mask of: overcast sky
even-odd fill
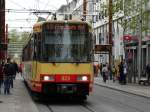
[[[57,10],[61,5],[66,4],[67,4],[67,0],[5,0],[6,2],[6,9],[18,9],[23,11],[24,10],[34,9],[47,10]],[[11,10],[10,12],[6,12],[6,24],[8,24],[9,28],[10,31],[13,27],[32,27],[32,26],[37,18],[34,14],[30,13],[16,13],[16,11],[12,12]],[[26,30],[30,30],[28,29],[23,29],[17,28],[17,30],[21,31]],[[42,15],[43,17],[47,17],[46,13],[45,15]],[[69,2],[73,0],[68,0]]]

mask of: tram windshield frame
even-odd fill
[[[42,55],[42,60],[45,62],[67,62],[65,63],[72,62],[91,62],[92,60],[92,38],[88,30],[89,30],[87,26],[83,29],[69,29],[74,27],[72,25],[69,28],[67,24],[67,28],[63,26],[61,26],[61,29],[59,28],[52,31],[46,31],[46,29],[43,33],[43,38]],[[78,27],[78,25],[74,25],[77,27]]]

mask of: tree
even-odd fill
[[[12,29],[9,33],[9,42],[17,42],[19,40],[19,36],[17,30],[16,29]]]
[[[138,32],[139,24],[139,16],[143,17],[142,18],[142,32],[146,32],[150,30],[147,23],[149,20],[149,13],[147,12],[145,7],[148,2],[148,0],[125,0],[124,3],[124,20],[121,24],[124,29],[125,33],[129,33],[130,32],[125,31],[128,29],[133,32],[130,33],[134,34],[136,33],[137,30]]]
[[[21,42],[26,42],[28,39],[30,33],[25,31],[21,33],[20,43]]]
[[[137,30],[139,26],[138,27],[139,23],[139,16],[142,16],[142,31],[147,33],[150,32],[150,28],[147,23],[149,22],[147,21],[150,21],[149,13],[145,10],[145,7],[149,0],[113,0],[113,6],[112,10],[113,14],[113,17],[119,17],[117,16],[121,13],[124,13],[124,17],[122,21],[119,23],[122,27],[124,30],[124,34],[127,33],[134,33],[132,34],[136,33]],[[107,16],[109,16],[108,13],[108,2],[107,4],[101,3],[101,9],[103,9],[103,11],[100,10],[100,12],[106,12],[107,10]],[[127,31],[131,31],[132,32],[127,32]]]
[[[9,34],[9,42],[24,42],[22,43],[26,42],[29,36],[29,32],[25,31],[23,32],[19,32],[15,29],[14,29],[10,31]]]

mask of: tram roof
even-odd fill
[[[72,23],[81,24],[88,24],[89,27],[91,27],[91,26],[88,22],[80,20],[47,20],[49,21],[44,21],[35,23],[33,26],[34,29],[34,27],[38,27],[42,26],[47,23],[69,23],[72,24],[70,23],[74,24]]]

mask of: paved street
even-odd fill
[[[16,80],[14,82],[14,87],[15,88],[11,89],[11,95],[4,95],[3,91],[1,95],[0,93],[0,102],[1,100],[0,107],[0,111],[3,112],[37,112],[37,109],[34,103],[29,95],[27,90],[20,75],[17,75]]]
[[[102,81],[101,77],[99,77],[95,78],[95,83],[94,88],[92,93],[88,98],[88,100],[84,103],[80,103],[67,101],[43,102],[34,102],[29,95],[27,90],[25,87],[21,77],[19,74],[14,82],[14,87],[12,90],[12,94],[10,95],[4,95],[3,92],[0,96],[0,108],[2,112],[78,112],[128,112],[149,112],[150,108],[149,103],[150,105],[150,86],[143,86],[136,84],[119,85],[118,82],[113,83],[112,81],[108,81],[105,85]]]
[[[96,85],[95,87],[94,85],[94,90],[92,95],[93,96],[89,97],[88,101],[90,102],[90,106],[92,109],[93,107],[96,112],[149,112],[150,108],[149,106],[150,100],[150,99],[126,93],[119,91],[114,91],[114,90],[103,87]]]
[[[58,102],[60,101],[45,103],[47,104],[40,102],[42,103],[36,103],[37,106],[40,111],[41,112],[49,112],[51,109],[51,112],[90,112],[149,112],[150,108],[149,106],[150,100],[149,98],[144,96],[144,97],[140,95],[141,96],[134,94],[130,94],[130,90],[128,93],[127,90],[124,92],[116,89],[103,87],[101,86],[102,84],[100,78],[99,79],[95,78],[96,83],[97,83],[94,87],[93,93],[89,96],[87,102],[83,103],[75,103],[66,101],[62,102]],[[138,86],[137,88],[141,88],[137,85],[132,85],[131,87],[135,87],[134,89]],[[108,81],[106,85],[112,84],[111,83],[111,81]],[[116,82],[115,86],[117,89],[117,84],[119,88],[119,86]],[[123,85],[126,86],[126,89],[130,86],[128,85]],[[146,89],[144,86],[145,90],[147,90]],[[148,89],[149,87],[146,88]],[[139,90],[140,92],[140,89]]]

